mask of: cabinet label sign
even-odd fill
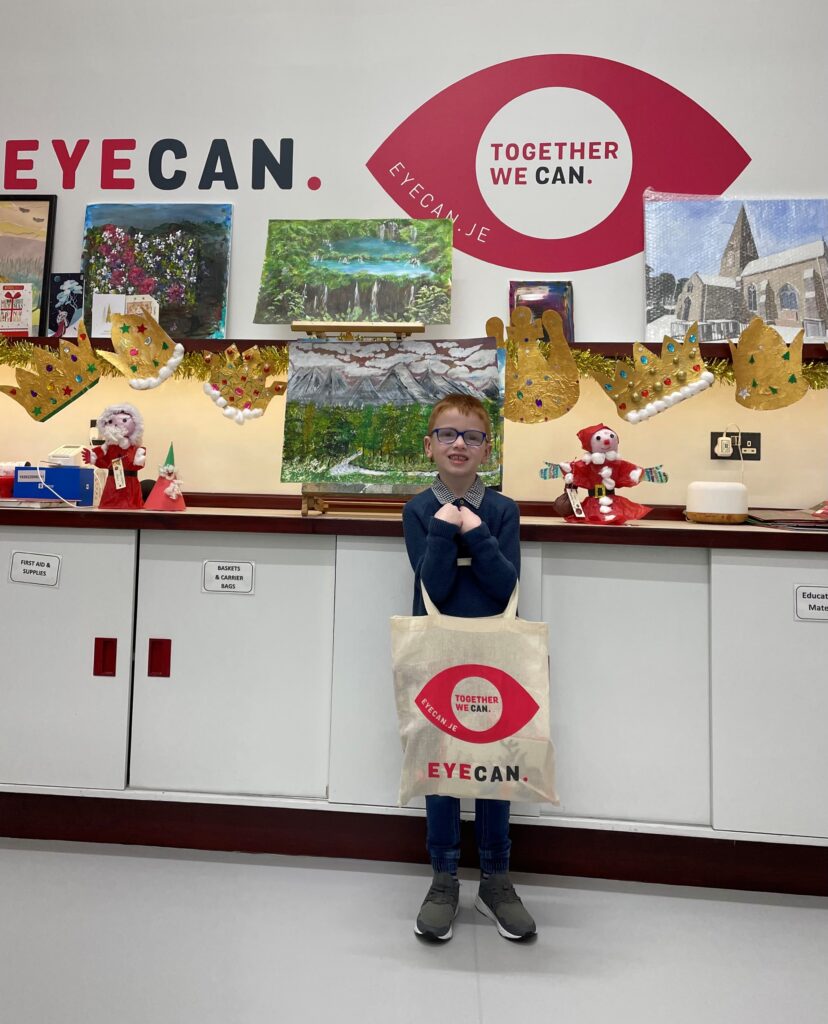
[[[56,555],[16,551],[11,554],[9,578],[12,583],[30,584],[53,587],[58,585],[60,574],[62,556]]]
[[[204,561],[203,568],[202,592],[228,594],[253,594],[254,588],[255,562],[215,561]]]
[[[828,587],[802,585],[795,588],[795,613],[797,619],[815,621],[828,621]]]

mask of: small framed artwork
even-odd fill
[[[0,195],[0,283],[7,281],[30,284],[32,288],[32,336],[45,335],[48,321],[48,301],[49,297],[48,276],[50,271],[57,197],[53,195]]]
[[[544,311],[548,309],[554,310],[561,316],[566,342],[571,343],[574,339],[573,298],[573,287],[570,281],[510,281],[510,312],[519,305],[528,306],[536,319],[540,319]]]
[[[77,337],[78,326],[83,312],[83,291],[82,276],[79,270],[71,273],[50,273],[50,284],[49,313],[47,332],[48,337]]]

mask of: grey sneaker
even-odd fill
[[[444,941],[452,938],[452,923],[458,909],[459,897],[459,880],[449,873],[435,873],[431,886],[421,907],[415,925],[416,934]]]
[[[476,909],[494,921],[500,934],[507,939],[520,940],[528,938],[536,933],[536,924],[517,895],[508,874],[494,874],[481,880],[475,903]]]

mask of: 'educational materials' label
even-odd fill
[[[255,563],[249,562],[217,561],[204,561],[203,566],[203,576],[202,591],[210,593],[243,594],[254,594]]]
[[[9,578],[12,583],[30,584],[53,587],[58,585],[60,575],[61,561],[62,556],[16,551],[11,554]]]
[[[795,613],[797,619],[813,621],[828,621],[828,587],[808,585],[802,585],[795,588]]]

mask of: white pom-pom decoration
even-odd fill
[[[131,388],[138,390],[145,390],[155,388],[171,377],[183,360],[185,353],[184,346],[179,343],[175,343],[172,355],[164,366],[161,367],[156,377],[146,378],[140,378],[128,381]]]

